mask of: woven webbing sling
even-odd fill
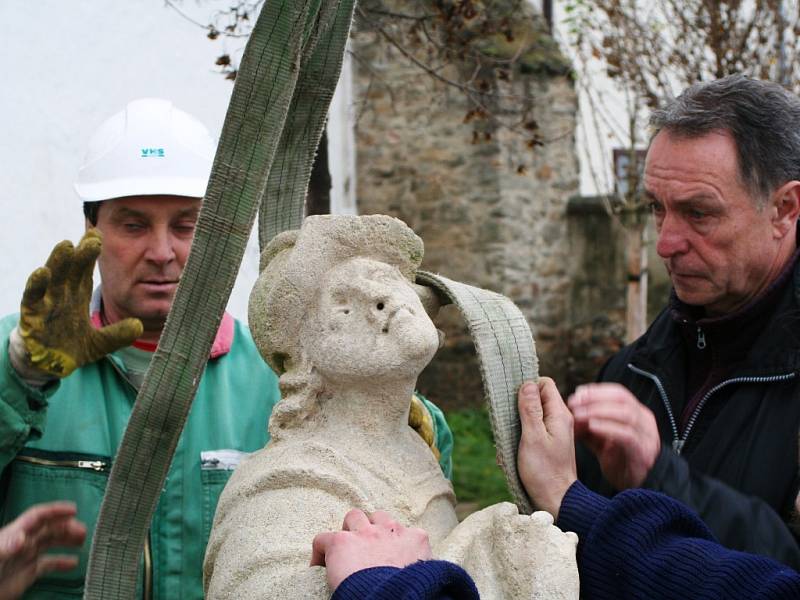
[[[261,248],[279,232],[300,227],[313,159],[340,71],[355,0],[273,0],[265,3],[245,49],[223,127],[204,202],[197,223],[194,242],[165,327],[142,386],[113,466],[93,539],[83,598],[92,600],[135,599],[139,561],[155,507],[232,288],[258,211]],[[476,343],[500,463],[520,510],[529,514],[531,507],[516,472],[516,452],[520,430],[515,393],[522,381],[538,377],[532,336],[524,316],[512,302],[501,295],[451,281],[429,273],[420,273],[420,283],[432,286],[461,309]]]
[[[538,364],[532,335],[527,321],[517,306],[505,296],[483,289],[450,280],[442,276],[419,271],[416,282],[436,289],[458,307],[469,329],[476,347],[496,449],[498,463],[505,475],[507,485],[521,513],[531,514],[533,507],[520,481],[516,466],[516,460],[521,431],[517,402],[517,392],[523,381],[538,380]]]

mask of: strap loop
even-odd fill
[[[477,352],[497,454],[498,463],[505,475],[508,487],[521,513],[530,514],[534,509],[519,478],[516,461],[521,432],[517,401],[517,392],[523,381],[538,380],[538,362],[530,329],[525,317],[514,303],[503,295],[450,280],[439,275],[420,271],[417,275],[417,283],[432,287],[448,298],[459,308],[473,338]]]

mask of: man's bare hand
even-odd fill
[[[577,478],[573,432],[573,419],[551,378],[540,378],[538,385],[529,381],[522,385],[518,394],[518,401],[522,432],[517,460],[519,475],[530,498],[537,507],[557,517],[565,493]]]
[[[67,240],[55,246],[45,266],[35,270],[28,279],[21,303],[21,312],[18,330],[28,354],[27,362],[41,372],[56,377],[64,377],[84,364],[96,361],[107,354],[130,344],[142,334],[142,323],[137,319],[126,319],[98,330],[90,324],[89,305],[92,292],[92,278],[94,266],[101,249],[101,234],[92,228],[83,237],[76,248]]]
[[[618,490],[641,486],[660,453],[660,438],[655,416],[627,388],[615,383],[597,383],[580,386],[568,400],[568,405],[574,417],[576,437],[584,442],[596,456],[606,479]]]
[[[20,515],[17,519],[0,529],[0,600],[10,600],[19,598],[36,579],[52,571],[67,571],[77,566],[78,560],[75,556],[52,555],[44,554],[49,548],[63,546],[78,547],[83,544],[86,534],[86,527],[75,519],[76,509],[75,504],[64,502],[54,502],[33,506]]]
[[[404,527],[385,512],[378,511],[368,516],[361,510],[353,509],[345,516],[342,531],[320,533],[313,539],[311,566],[326,566],[328,581],[331,591],[335,590],[342,581],[355,572],[371,567],[384,566],[404,567],[416,561],[430,559],[432,555],[427,533],[421,529]]]

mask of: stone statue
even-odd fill
[[[301,230],[277,235],[262,254],[261,274],[251,294],[249,322],[262,356],[280,376],[282,398],[270,420],[271,443],[239,465],[220,498],[204,564],[206,595],[210,600],[241,598],[328,598],[324,568],[308,566],[312,539],[317,532],[338,529],[349,508],[388,511],[404,524],[424,528],[429,534],[434,556],[459,563],[472,574],[483,598],[578,598],[576,536],[558,531],[547,512],[523,517],[512,504],[499,504],[479,512],[458,524],[454,509],[455,495],[428,446],[407,424],[409,402],[417,377],[438,349],[439,335],[420,299],[414,276],[423,256],[423,243],[401,220],[380,216],[319,216],[306,218]]]

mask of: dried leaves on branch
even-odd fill
[[[463,121],[474,124],[473,142],[478,143],[492,139],[493,132],[500,128],[509,129],[523,136],[531,150],[546,142],[532,116],[535,100],[527,87],[512,85],[517,78],[569,74],[569,65],[559,51],[540,15],[536,15],[527,0],[361,0],[357,6],[355,29],[362,32],[373,32],[427,76],[454,88],[467,97],[469,106]],[[209,23],[200,23],[183,13],[180,0],[166,0],[167,5],[206,30],[209,39],[247,37],[264,0],[234,0],[209,16]],[[236,52],[227,51],[217,58],[216,65],[227,78],[235,79],[239,55],[245,44],[241,43]]]
[[[672,95],[695,81],[712,79],[735,73],[744,73],[758,78],[779,81],[796,90],[800,79],[798,36],[800,32],[800,9],[797,0],[754,0],[748,3],[737,0],[660,0],[652,2],[639,0],[571,0],[565,3],[574,43],[583,58],[590,56],[605,61],[609,76],[635,89],[649,106],[655,106],[666,95]]]
[[[796,92],[800,91],[800,44],[800,3],[796,0],[653,0],[567,0],[564,4],[571,44],[576,52],[577,72],[588,73],[587,65],[600,62],[607,74],[625,94],[630,120],[622,127],[643,129],[647,112],[694,82],[713,79],[737,72],[779,82]],[[608,107],[598,106],[602,99],[589,78],[582,82],[595,112],[609,114]],[[627,140],[632,150],[642,132],[627,131]]]
[[[539,125],[532,116],[535,100],[530,89],[514,84],[519,78],[569,73],[569,67],[547,31],[547,27],[540,16],[534,14],[527,0],[497,0],[490,2],[471,0],[413,0],[392,3],[394,10],[389,9],[390,2],[378,0],[364,0],[359,4],[357,25],[359,30],[376,32],[427,75],[457,89],[467,97],[469,107],[463,121],[473,124],[473,144],[491,140],[493,132],[500,128],[509,129],[523,136],[529,148],[535,148],[546,142],[539,129]]]

